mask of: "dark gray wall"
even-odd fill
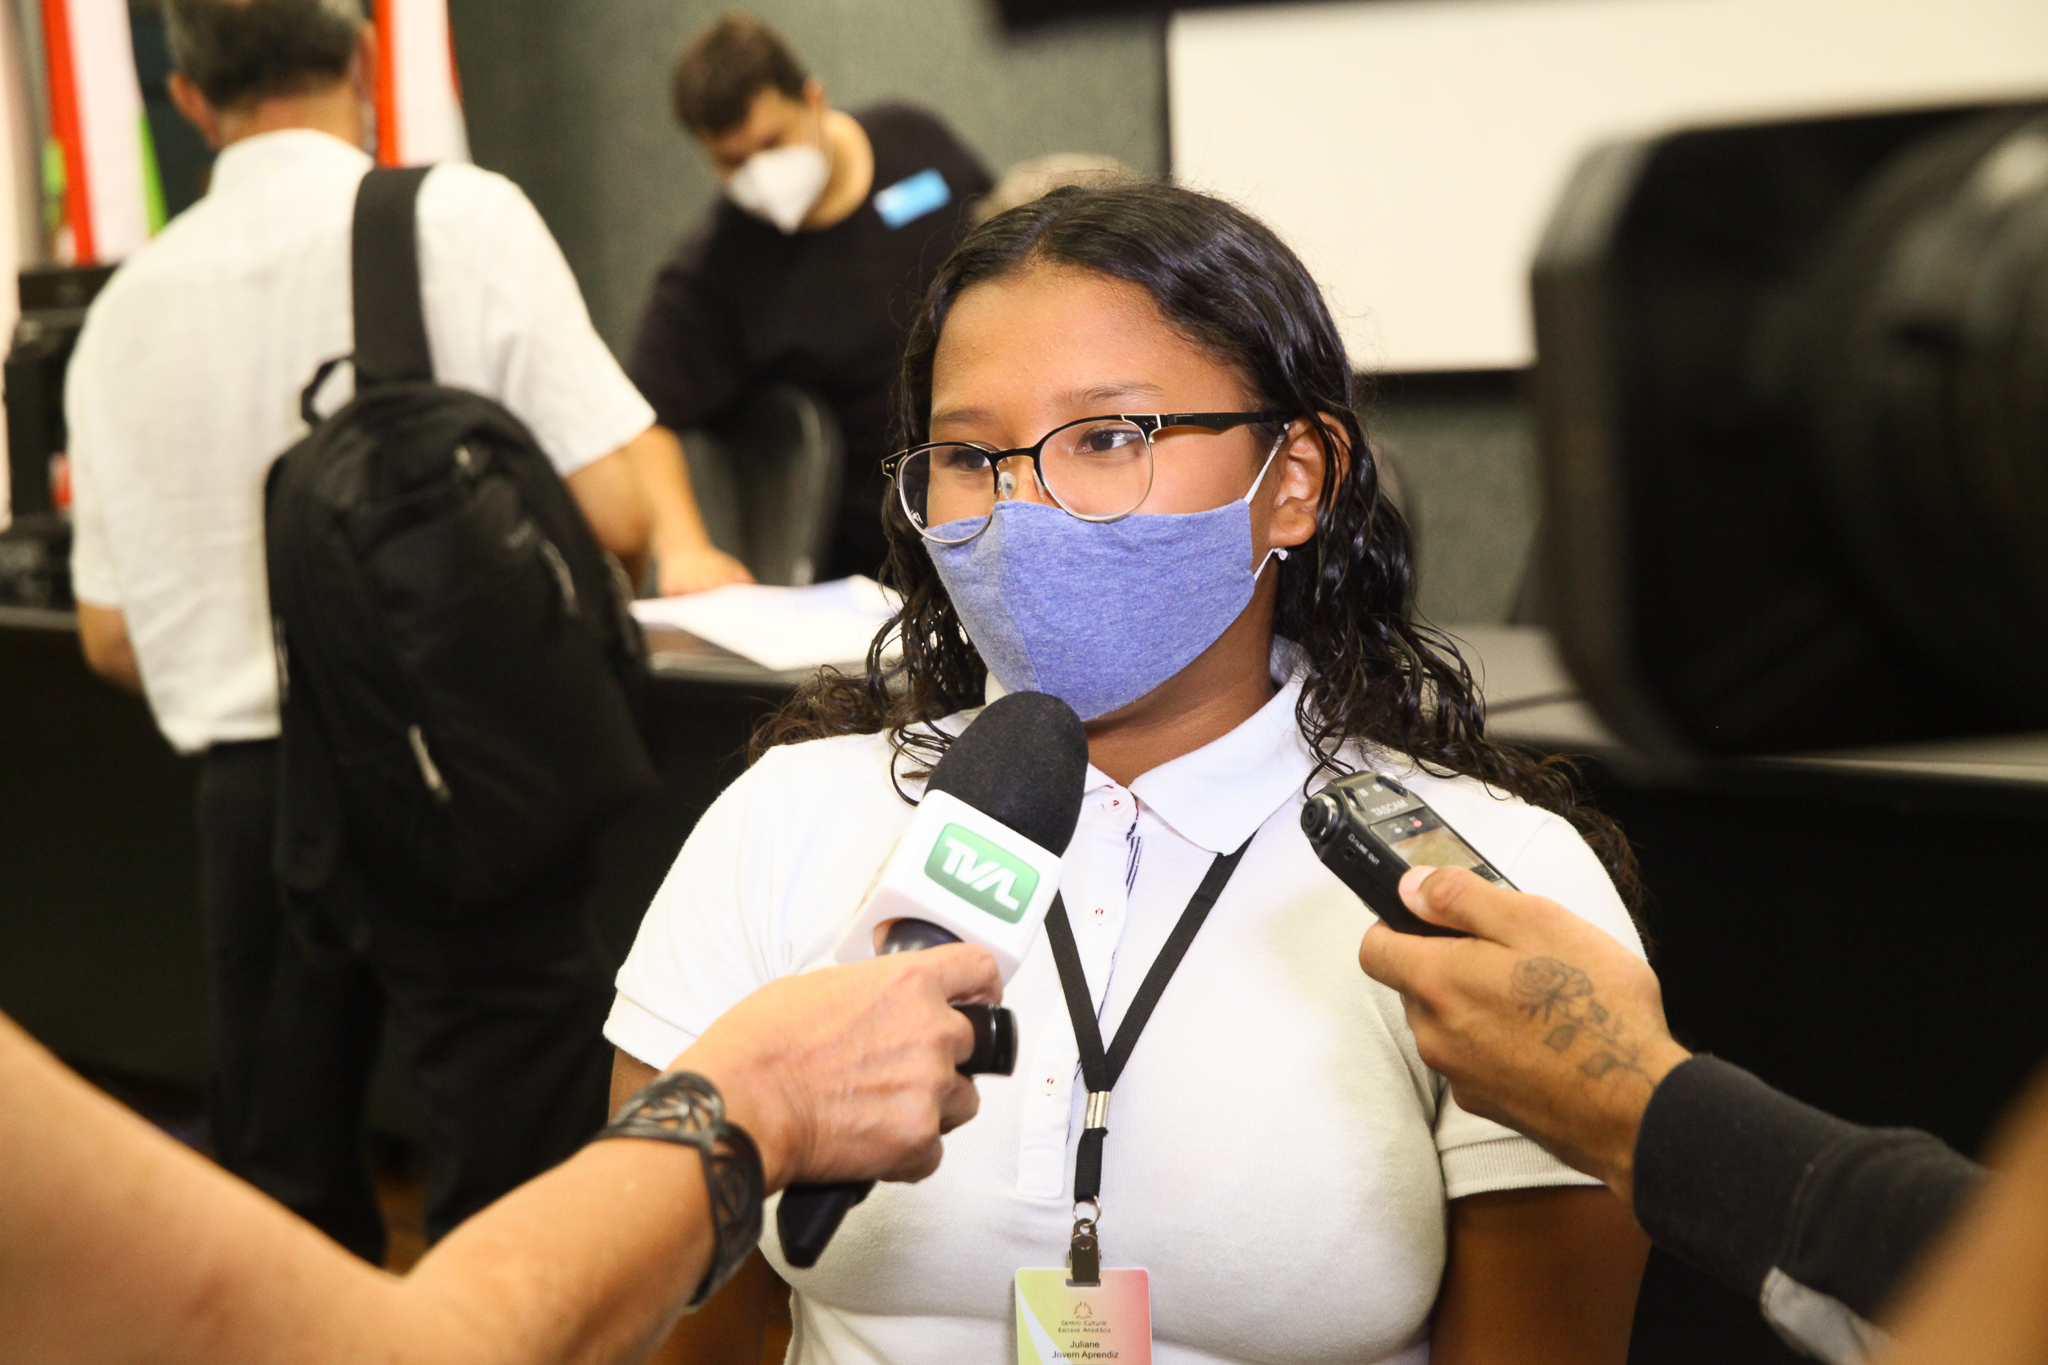
[[[1435,623],[1498,624],[1508,620],[1523,586],[1534,544],[1540,501],[1540,474],[1531,412],[1507,374],[1461,384],[1392,375],[1379,382],[1379,396],[1364,415],[1369,435],[1394,463],[1417,546],[1418,608]]]
[[[546,218],[575,270],[602,335],[619,351],[627,345],[643,294],[661,260],[717,190],[707,164],[668,116],[668,77],[675,55],[688,36],[729,6],[716,0],[452,0],[451,9],[475,160],[520,182]],[[886,98],[907,98],[939,112],[997,173],[1017,160],[1055,150],[1113,154],[1147,174],[1165,170],[1163,26],[1153,19],[1062,25],[1043,35],[1007,36],[985,0],[762,0],[748,7],[784,30],[836,104],[847,108]]]

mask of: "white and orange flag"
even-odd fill
[[[468,161],[469,154],[446,0],[374,0],[374,19],[381,53],[376,94],[378,160],[384,165],[418,165],[444,161]]]
[[[56,212],[54,249],[58,263],[99,264],[118,262],[134,252],[165,222],[164,202],[135,63],[127,0],[41,0],[42,35],[47,77],[50,140],[45,155],[45,185],[50,205]]]

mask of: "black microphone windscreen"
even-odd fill
[[[936,764],[928,782],[928,791],[943,791],[972,806],[1054,854],[1063,854],[1076,827],[1086,779],[1087,739],[1081,719],[1067,703],[1041,692],[1016,692],[990,703],[952,744]]]

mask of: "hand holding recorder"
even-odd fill
[[[1414,867],[1399,876],[1398,891],[1410,916],[1455,940],[1396,933],[1389,923],[1371,926],[1360,945],[1360,963],[1368,975],[1399,992],[1420,1054],[1430,1067],[1448,1076],[1460,1106],[1523,1132],[1569,1164],[1608,1183],[1624,1200],[1630,1199],[1635,1138],[1654,1087],[1689,1054],[1668,1033],[1657,979],[1647,962],[1609,935],[1557,903],[1484,880],[1463,868]]]
[[[1424,936],[1459,936],[1462,931],[1419,918],[1405,904],[1400,890],[1405,872],[1416,866],[1464,868],[1493,883],[1514,891],[1513,883],[1495,869],[1421,799],[1388,774],[1364,772],[1333,780],[1305,804],[1299,822],[1319,858],[1391,928],[1402,933]]]

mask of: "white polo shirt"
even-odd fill
[[[352,349],[350,229],[356,188],[372,159],[327,133],[291,129],[237,141],[218,156],[208,194],[120,268],[93,305],[69,368],[66,399],[74,500],[73,588],[81,602],[122,609],[160,728],[181,752],[278,734],[277,694],[264,558],[263,483],[271,462],[304,433],[299,395],[319,363]],[[615,450],[651,425],[652,413],[595,332],[567,263],[532,205],[510,180],[466,164],[442,164],[424,179],[418,206],[419,255],[427,333],[438,380],[493,396],[522,419],[564,475]],[[349,393],[346,375],[336,377],[327,411]]]
[[[1149,1269],[1159,1364],[1427,1361],[1427,1325],[1445,1262],[1446,1199],[1506,1188],[1592,1183],[1502,1127],[1463,1112],[1418,1057],[1397,995],[1363,976],[1355,952],[1372,915],[1317,859],[1297,825],[1312,758],[1294,723],[1296,682],[1229,735],[1121,786],[1091,767],[1080,824],[1063,861],[1061,886],[1105,1037],[1109,1037],[1214,856],[1257,835],[1159,1003],[1113,1093],[1102,1179],[1103,1264]],[[917,1186],[884,1185],[853,1211],[815,1269],[791,1270],[770,1227],[763,1250],[795,1288],[792,1360],[808,1365],[998,1362],[1013,1359],[1011,1281],[1017,1268],[1062,1266],[1071,1228],[1071,1184],[1086,1091],[1051,951],[1040,942],[1005,990],[1022,1034],[1017,1074],[980,1080],[980,1116],[948,1137],[941,1170]],[[623,970],[606,1036],[645,1064],[663,1068],[721,1013],[768,980],[828,964],[873,876],[913,814],[891,787],[889,742],[880,735],[829,739],[772,750],[708,809],[655,898]],[[1380,758],[1369,766],[1392,768],[1518,887],[1560,900],[1632,946],[1637,934],[1597,859],[1566,821],[1465,779],[1437,779]]]

